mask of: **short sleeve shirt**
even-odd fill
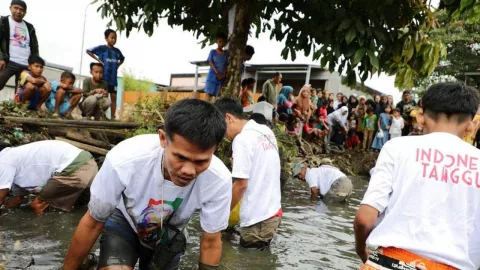
[[[224,51],[223,53],[220,53],[216,50],[211,50],[208,57],[208,62],[210,62],[214,64],[216,68],[220,73],[224,73],[228,64],[228,59],[229,55],[228,51]],[[217,78],[215,73],[211,67],[207,76],[207,81],[217,82],[219,81]]]
[[[99,222],[105,222],[111,213],[118,207],[131,225],[132,229],[136,231],[142,244],[147,247],[153,248],[156,241],[155,229],[160,227],[163,221],[169,220],[170,224],[182,230],[196,209],[200,211],[200,226],[206,233],[217,233],[227,228],[230,211],[232,180],[231,175],[226,167],[217,157],[213,156],[210,166],[186,187],[179,187],[164,179],[162,171],[162,159],[164,150],[160,145],[159,135],[140,135],[124,141],[119,144],[109,152],[102,167],[93,182],[91,189],[91,199],[89,205],[90,215]]]
[[[458,269],[480,269],[480,157],[478,149],[464,142],[460,138],[448,133],[437,132],[420,136],[407,136],[388,141],[383,147],[378,158],[370,180],[368,189],[361,204],[368,205],[378,210],[385,218],[374,228],[367,240],[368,246],[393,247],[404,249],[431,260],[449,265]]]
[[[111,48],[105,45],[101,45],[90,49],[88,51],[96,55],[104,64],[104,75],[103,79],[107,82],[109,86],[117,86],[117,76],[119,64],[122,60],[123,62],[125,58],[122,53],[118,48],[113,47]]]
[[[91,78],[85,78],[83,84],[83,95],[85,96],[90,92],[93,90],[97,89],[101,89],[108,90],[108,84],[106,81],[102,80],[99,85],[94,84]]]
[[[19,23],[12,19],[11,15],[9,18],[10,32],[10,40],[9,45],[10,61],[26,66],[28,65],[28,59],[31,53],[30,46],[30,38],[27,26],[25,22],[23,21]]]
[[[65,142],[49,140],[32,143],[12,148],[7,148],[0,152],[0,189],[11,189],[13,184],[28,190],[44,186],[54,173],[61,172],[69,165],[70,165],[81,152],[81,150]]]
[[[240,212],[240,227],[246,227],[268,219],[275,215],[281,207],[280,173],[281,169],[277,141],[273,132],[265,125],[261,125],[250,119],[244,127],[241,133],[235,137],[232,144],[233,156],[233,163],[232,176],[239,179],[248,179],[248,185],[243,197]]]

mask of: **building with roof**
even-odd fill
[[[368,86],[362,86],[359,82],[354,89],[342,84],[343,77],[337,72],[331,73],[328,70],[317,65],[305,64],[247,64],[245,77],[251,77],[256,79],[257,83],[254,92],[261,93],[263,84],[266,80],[271,78],[277,71],[283,74],[282,84],[292,86],[295,90],[294,94],[297,94],[304,84],[311,84],[313,88],[327,90],[333,93],[341,92],[345,95],[357,94],[358,95],[368,95],[372,96],[376,94],[381,94],[381,92]],[[170,83],[170,87],[183,91],[198,91],[202,92],[205,86],[207,74],[209,69],[209,64],[205,61],[190,62],[195,66],[195,73],[189,73],[171,74]]]

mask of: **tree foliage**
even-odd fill
[[[439,63],[432,76],[433,78],[428,77],[416,80],[416,86],[422,88],[421,86],[430,86],[429,82],[433,82],[442,81],[446,79],[450,80],[452,77],[464,82],[466,78],[464,73],[474,71],[480,67],[480,22],[471,22],[463,16],[452,22],[445,11],[440,11],[435,14],[442,26],[430,32],[431,39],[442,42],[446,45],[448,54],[447,58]],[[476,85],[479,83],[472,78],[467,82],[472,85]]]
[[[208,37],[203,42],[204,46],[218,31],[227,30],[227,12],[235,4],[240,7],[248,6],[248,15],[244,18],[256,35],[270,30],[272,39],[284,42],[285,46],[282,52],[282,58],[295,60],[297,52],[303,51],[306,56],[311,56],[331,71],[346,72],[349,85],[355,85],[357,75],[364,81],[375,74],[382,72],[397,76],[395,83],[400,89],[413,86],[414,79],[418,76],[427,76],[431,74],[441,59],[446,56],[446,49],[442,42],[430,40],[428,33],[438,25],[429,5],[423,0],[300,0],[295,2],[276,0],[263,1],[249,0],[99,0],[102,4],[99,9],[103,17],[111,18],[119,30],[125,30],[128,34],[135,29],[143,29],[148,35],[152,35],[160,19],[165,19],[172,26],[181,26],[186,31],[193,31],[197,38]]]

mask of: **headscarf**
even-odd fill
[[[277,104],[281,106],[284,105],[285,102],[288,101],[288,98],[293,91],[293,88],[290,86],[283,86],[278,96],[277,103]]]
[[[356,108],[358,106],[359,102],[356,96],[354,95],[350,95],[349,99],[348,100],[347,106],[348,106],[350,112],[353,108]],[[355,98],[356,102],[351,102],[352,97],[353,98]]]
[[[387,95],[381,95],[381,97],[380,104],[379,102],[375,108],[375,114],[380,115],[380,114],[385,112],[385,108],[389,105],[388,103],[388,99]],[[385,96],[387,99],[387,103],[382,103],[382,100]]]
[[[329,115],[328,116],[327,121],[329,125],[338,124],[345,128],[346,122],[347,124],[348,115],[348,108],[344,106]],[[346,112],[347,112],[344,116],[343,114]]]
[[[302,94],[306,91],[309,91],[311,87],[311,85],[307,84],[303,86],[298,96],[295,101],[295,102],[297,105],[297,107],[302,113],[306,111],[308,112],[310,109],[311,100],[309,94],[305,99]]]

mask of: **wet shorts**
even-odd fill
[[[269,219],[247,227],[241,227],[239,230],[241,238],[240,241],[240,245],[245,248],[256,248],[261,249],[269,247],[271,241],[275,235],[278,228],[281,222],[281,217],[276,216]]]
[[[108,90],[108,93],[116,94],[117,92],[117,86],[114,86],[108,85],[107,92]]]
[[[324,195],[322,199],[331,201],[340,202],[345,201],[350,195],[352,191],[353,187],[351,180],[347,177],[341,177],[333,182],[331,186],[329,191]]]
[[[120,210],[116,209],[112,215],[108,219],[105,225],[100,241],[100,254],[98,266],[98,269],[109,266],[120,266],[122,265],[134,268],[138,260],[139,262],[139,270],[147,270],[154,251],[141,245],[136,232],[131,227],[129,223]],[[180,260],[182,254],[179,254],[164,270],[175,270],[179,268]]]

